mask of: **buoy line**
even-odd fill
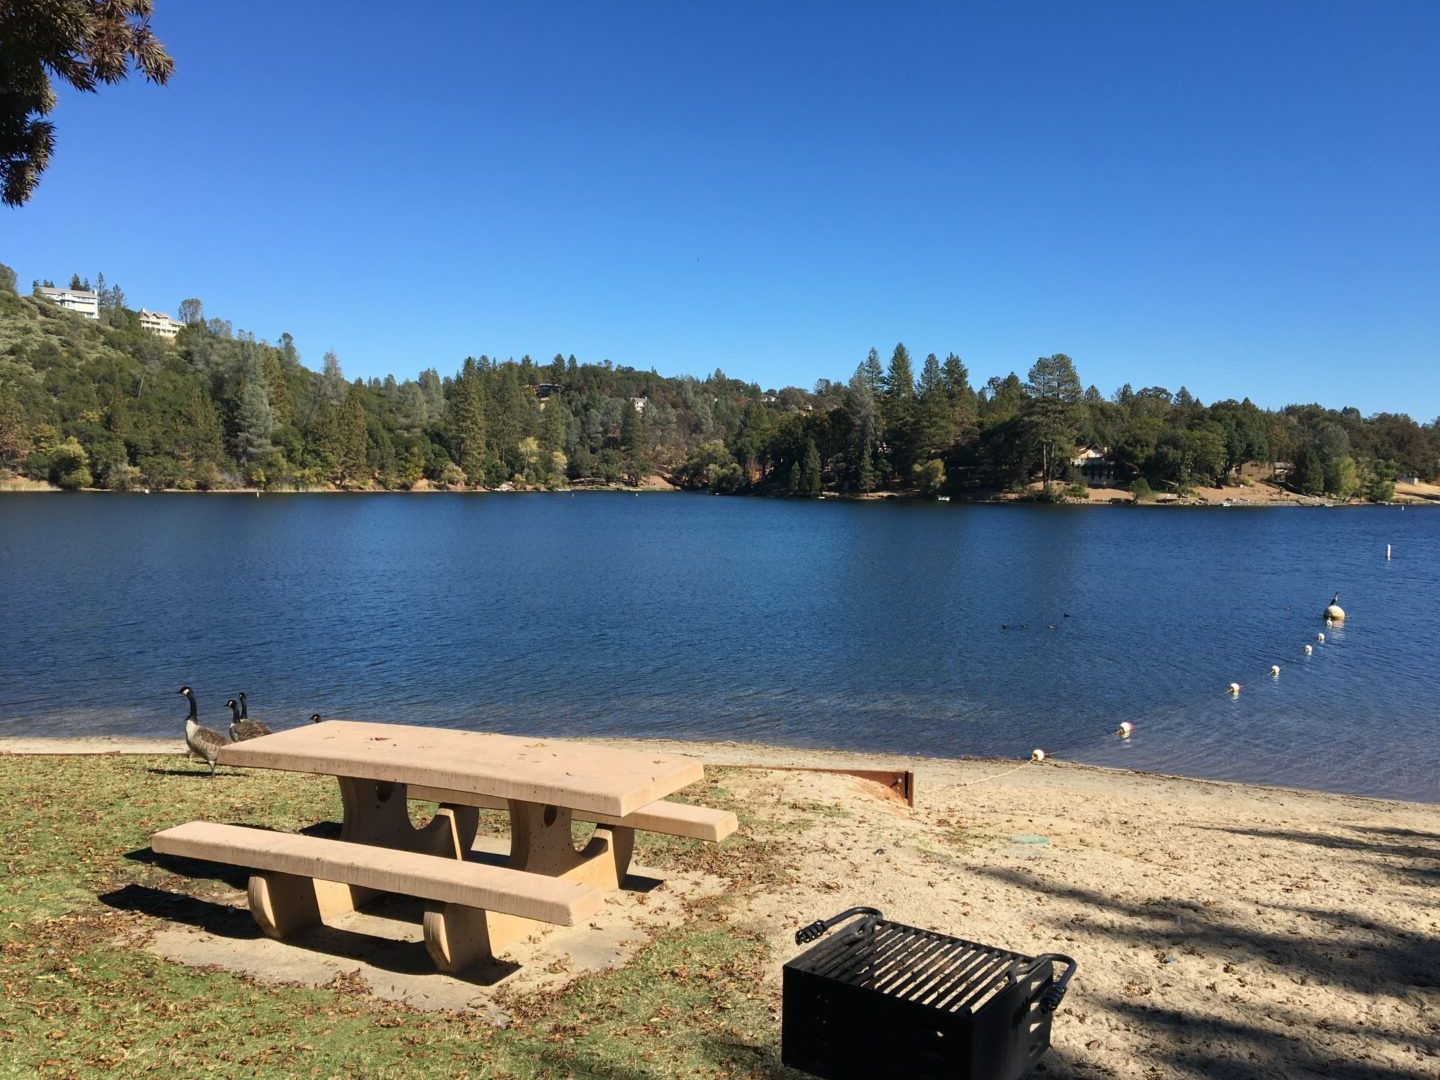
[[[1136,733],[1140,725],[1127,719],[1121,722],[1115,729],[1105,734],[1086,735],[1066,743],[1059,752],[1035,749],[1030,760],[1008,771],[1016,771],[1026,765],[1043,763],[1052,753],[1067,759],[1078,751],[1117,739],[1128,740]],[[1213,691],[1195,697],[1189,701],[1162,709],[1150,715],[1145,722],[1145,726],[1161,724],[1182,713],[1214,700],[1215,695]],[[1221,696],[1233,701],[1239,698],[1245,684],[1233,681],[1220,692]],[[1277,664],[1270,664],[1263,677],[1274,681],[1280,679],[1281,667]],[[1311,655],[1314,649],[1307,643],[1303,648],[1304,655]],[[1320,639],[1323,644],[1324,638],[1321,634]]]
[[[1059,753],[1068,757],[1078,750],[1117,738],[1128,741],[1136,730],[1136,723],[1127,720],[1121,722],[1115,730],[1104,735],[1087,735],[1067,744]],[[1004,777],[1032,765],[1045,763],[1050,753],[1035,747],[1029,759],[1001,772],[975,780],[961,783],[962,788]],[[1148,718],[1147,724],[1160,723],[1213,699],[1213,691],[1191,700],[1159,711]],[[1344,614],[1338,607],[1338,593],[1324,615],[1327,627],[1343,624]],[[1232,702],[1238,699],[1244,687],[1242,683],[1230,682],[1221,693]],[[1281,665],[1271,663],[1264,675],[1272,680],[1278,680],[1281,673]],[[1308,643],[1303,645],[1303,655],[1312,656],[1315,647]],[[1326,642],[1325,633],[1316,633],[1316,642],[1323,646]],[[1333,617],[1332,612],[1339,615],[1338,619]]]

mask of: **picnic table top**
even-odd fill
[[[680,755],[623,749],[568,741],[397,724],[330,720],[224,746],[219,753],[219,764],[305,772],[426,786],[623,817],[703,777],[701,761]]]

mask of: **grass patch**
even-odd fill
[[[177,757],[0,757],[0,780],[9,797],[0,805],[0,829],[8,839],[0,885],[5,899],[0,939],[0,1076],[231,1075],[269,1068],[282,1075],[394,1077],[420,1074],[492,1078],[794,1076],[779,1066],[778,1000],[762,976],[775,963],[761,934],[727,924],[733,898],[747,887],[771,888],[787,877],[777,846],[740,834],[718,847],[672,837],[645,836],[636,858],[661,869],[695,868],[718,873],[736,887],[725,897],[693,904],[689,923],[643,946],[624,967],[579,979],[559,993],[495,994],[515,1023],[501,1030],[470,1014],[423,1012],[371,998],[356,980],[341,977],[324,987],[262,985],[223,970],[190,967],[156,957],[139,947],[156,922],[152,916],[107,906],[99,897],[132,885],[207,898],[230,892],[234,881],[172,874],[146,856],[154,832],[191,819],[238,822],[291,830],[340,817],[338,786],[328,778],[266,770],[221,769],[212,781],[207,768]],[[696,802],[739,810],[732,792],[715,780],[688,793]],[[484,814],[482,828],[504,831],[504,815]]]

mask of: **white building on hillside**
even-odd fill
[[[88,319],[99,319],[98,295],[95,291],[63,289],[41,286],[37,289],[41,296],[62,307],[75,312]]]
[[[168,341],[173,341],[185,324],[180,322],[161,312],[152,311],[142,308],[139,312],[139,320],[142,327],[156,336]]]

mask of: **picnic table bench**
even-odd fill
[[[667,801],[664,797],[704,776],[700,761],[678,755],[495,734],[347,721],[329,721],[222,747],[218,763],[336,775],[341,789],[343,816],[339,840],[196,822],[158,833],[151,842],[155,851],[252,867],[249,891],[251,913],[264,933],[275,938],[360,906],[381,891],[425,900],[424,933],[427,948],[440,970],[456,972],[538,928],[539,923],[570,925],[596,911],[606,891],[620,888],[630,863],[636,828],[717,842],[736,831],[733,813]],[[466,862],[475,837],[480,808],[508,810],[512,843],[505,867]],[[410,822],[409,800],[429,800],[441,805],[430,822],[418,828]],[[587,845],[577,850],[571,835],[571,820],[594,821],[597,827]]]

